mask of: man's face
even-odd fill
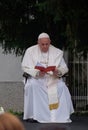
[[[47,52],[49,48],[50,42],[51,42],[49,38],[42,38],[38,40],[38,44],[42,52]]]

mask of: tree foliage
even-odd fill
[[[79,51],[87,52],[88,48],[87,42],[88,42],[87,34],[88,28],[88,24],[87,26],[88,20],[88,13],[87,2],[84,0],[73,1],[73,0],[46,0],[0,0],[0,36],[1,44],[5,51],[5,52],[9,52],[13,51],[17,54],[23,54],[26,48],[34,44],[36,44],[37,37],[39,33],[44,32],[50,33],[49,34],[54,45],[61,48],[64,46],[64,47],[72,49],[76,47],[77,51],[81,52]]]
[[[58,39],[58,33],[60,33],[60,34],[65,41],[64,46],[64,47],[68,48],[72,50],[75,48],[77,52],[81,52],[82,50],[85,55],[88,50],[88,40],[87,35],[88,27],[87,22],[88,24],[88,10],[87,5],[88,7],[87,1],[83,0],[79,0],[75,1],[71,0],[48,0],[50,1],[45,1],[45,2],[40,4],[40,10],[44,11],[47,16],[47,13],[52,15],[54,23],[56,23],[56,36]],[[60,28],[57,30],[58,26]],[[61,27],[61,30],[59,30],[60,29]],[[59,42],[59,39],[58,40]]]

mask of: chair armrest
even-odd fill
[[[26,83],[28,78],[32,78],[30,77],[32,76],[27,73],[25,72],[24,71],[23,76],[25,79],[25,83]]]
[[[23,75],[24,78],[27,78],[31,77],[28,73],[24,72]]]

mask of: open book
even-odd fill
[[[49,66],[45,68],[46,67],[40,66],[35,66],[35,69],[37,69],[41,71],[47,72],[50,71],[54,71],[56,67],[57,66]]]

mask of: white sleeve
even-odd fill
[[[23,60],[21,66],[22,64],[22,68],[23,72],[25,72],[34,77],[36,77],[36,76],[39,71],[40,70],[35,69],[33,63],[31,54],[29,50],[27,50],[24,55]]]
[[[58,70],[59,74],[57,74],[61,76],[60,77],[67,73],[68,72],[68,68],[65,62],[64,58],[63,57],[58,68]]]

